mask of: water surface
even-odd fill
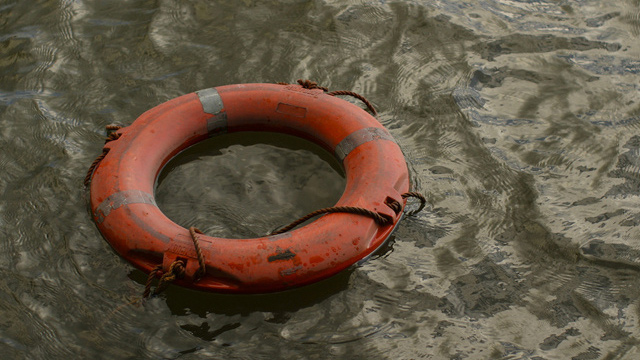
[[[637,0],[511,1],[310,1],[98,0],[16,1],[0,1],[0,301],[0,353],[7,359],[109,358],[254,359],[258,358],[433,359],[635,359],[640,357],[640,232],[640,4]],[[142,293],[145,276],[117,256],[102,238],[87,212],[87,194],[81,182],[89,165],[100,152],[107,123],[129,124],[147,109],[185,93],[214,86],[253,82],[292,82],[300,78],[315,80],[333,90],[353,90],[366,96],[379,109],[379,118],[405,151],[414,189],[428,196],[428,210],[401,222],[390,249],[361,267],[312,286],[277,294],[250,296],[215,295],[173,287],[141,306],[121,306]],[[209,145],[166,175],[157,192],[160,204],[178,222],[197,224],[212,233],[262,234],[299,216],[311,205],[325,206],[340,196],[340,174],[315,149],[273,141]]]

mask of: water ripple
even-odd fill
[[[323,1],[82,1],[7,2],[0,6],[0,123],[0,240],[2,344],[5,357],[30,358],[134,358],[312,358],[319,354],[341,358],[626,358],[638,351],[637,291],[640,166],[637,133],[639,123],[638,1],[606,2],[601,0],[559,1]],[[139,306],[124,305],[140,295],[147,277],[118,257],[101,237],[87,213],[81,177],[101,149],[106,123],[128,124],[152,106],[200,88],[246,82],[290,82],[307,77],[333,89],[360,91],[380,109],[379,120],[389,128],[407,156],[413,188],[426,194],[430,208],[402,222],[383,255],[319,284],[278,294],[247,296],[206,294],[175,287]],[[316,152],[283,146],[287,141],[264,145],[235,142],[212,147],[169,171],[158,188],[158,201],[169,216],[184,225],[197,225],[210,234],[258,236],[319,206],[331,205],[343,189],[337,164],[328,165]]]

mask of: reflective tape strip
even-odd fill
[[[227,126],[227,115],[224,111],[224,104],[216,88],[209,88],[202,90],[196,91],[205,113],[214,115],[207,120],[207,130],[210,135],[226,132]]]
[[[224,108],[222,100],[216,88],[209,88],[202,90],[196,91],[196,95],[197,94],[203,107],[203,111],[208,114],[215,115],[221,112]]]
[[[157,206],[153,195],[139,190],[125,190],[111,195],[101,203],[99,204],[94,213],[94,218],[97,223],[102,223],[111,211],[125,205],[139,203]]]
[[[395,142],[392,136],[385,129],[376,127],[371,127],[358,130],[349,135],[345,138],[336,146],[335,155],[341,161],[348,156],[349,153],[359,146],[370,141],[381,140],[387,140]]]

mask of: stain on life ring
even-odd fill
[[[90,204],[93,218],[99,230],[115,251],[139,269],[148,273],[161,264],[165,272],[176,259],[184,263],[185,276],[174,283],[201,290],[235,293],[254,293],[278,291],[315,282],[329,277],[368,257],[386,241],[399,221],[406,202],[401,195],[409,190],[409,176],[404,156],[391,135],[373,116],[355,105],[325,93],[320,89],[310,89],[297,85],[255,84],[237,84],[202,90],[173,99],[145,112],[128,127],[117,130],[116,139],[105,144],[104,156],[93,172],[90,188]],[[228,239],[199,235],[200,248],[206,263],[206,273],[200,275],[197,256],[189,231],[167,218],[157,206],[154,197],[155,182],[163,166],[174,156],[188,147],[217,134],[243,131],[279,132],[303,138],[322,146],[343,163],[346,176],[346,187],[336,206],[360,207],[377,213],[390,220],[387,225],[379,225],[371,218],[357,214],[341,213],[327,214],[308,224],[281,234],[250,239]],[[390,207],[390,203],[401,204],[401,209]]]

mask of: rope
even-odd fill
[[[167,286],[177,278],[182,278],[185,273],[185,263],[181,260],[177,260],[172,263],[167,271],[163,273],[162,270],[162,265],[159,265],[152,270],[149,274],[146,281],[145,288],[143,292],[142,299],[146,299],[151,295],[155,296],[165,290]],[[195,276],[195,281],[206,272],[205,260],[200,248],[199,243],[198,234],[203,234],[203,232],[194,227],[190,227],[189,231],[194,244],[195,249],[200,267]],[[158,284],[153,292],[151,290],[153,279],[157,277],[160,277]]]
[[[391,208],[396,214],[399,214],[402,210],[402,205],[397,201],[395,200],[393,200],[388,202],[386,201],[385,200],[385,204]]]
[[[310,80],[306,80],[298,79],[297,81],[303,88],[310,89],[320,89],[324,91],[324,92],[328,92],[328,89],[325,87],[319,86],[318,83]]]
[[[305,216],[282,228],[271,233],[270,235],[277,235],[288,231],[312,218],[322,214],[333,213],[349,213],[367,216],[371,218],[379,225],[383,226],[392,221],[391,219],[373,211],[359,207],[343,206],[335,206],[337,207],[332,207],[320,209],[308,214]]]
[[[183,261],[179,260],[175,260],[170,266],[169,270],[162,275],[155,290],[154,289],[153,295],[156,295],[160,293],[165,290],[167,286],[177,278],[181,278],[184,274],[185,270]]]
[[[412,216],[423,210],[426,204],[426,198],[421,194],[417,192],[406,192],[408,193],[404,193],[401,195],[403,199],[405,199],[409,197],[413,197],[419,199],[421,203],[418,209],[407,213],[408,216]]]
[[[278,235],[289,231],[312,218],[323,214],[332,213],[348,213],[366,216],[372,218],[378,225],[383,226],[387,225],[393,220],[381,214],[364,208],[348,206],[337,206],[335,207],[323,208],[310,213],[286,226],[269,234],[270,235]],[[421,203],[418,209],[407,213],[408,216],[412,216],[421,211],[426,204],[426,199],[422,194],[415,192],[409,192],[401,194],[402,198],[414,197],[419,199]],[[386,202],[384,203],[388,206],[397,214],[402,211],[402,205],[398,201]]]
[[[377,112],[371,103],[363,96],[357,93],[350,91],[335,91],[329,92],[328,88],[320,86],[316,82],[309,80],[298,79],[296,82],[306,89],[320,89],[324,91],[328,95],[332,96],[336,96],[345,95],[354,97],[362,101],[375,117],[377,114]],[[277,85],[289,85],[288,83],[284,82],[278,82]]]
[[[198,229],[194,227],[190,227],[189,231],[192,238],[200,267],[196,274],[195,278],[198,279],[206,273],[205,260],[200,248],[199,243],[198,234],[203,234],[203,232]]]
[[[163,266],[159,265],[150,272],[147,278],[147,280],[145,285],[145,289],[143,293],[142,298],[144,299],[148,298],[151,292],[151,287],[153,279],[158,276],[158,272],[162,271],[162,267]]]
[[[107,136],[105,140],[105,144],[111,141],[119,139],[121,136],[121,134],[120,133],[112,132]]]
[[[91,180],[93,173],[95,169],[98,165],[105,157],[109,151],[108,147],[102,149],[102,154],[97,157],[91,165],[87,172],[87,173],[84,179],[84,186],[88,186]],[[119,125],[114,124],[110,124],[105,127],[108,134],[105,140],[105,144],[111,141],[118,140],[121,136],[121,134],[114,132],[124,127]]]
[[[88,170],[88,171],[84,179],[84,186],[88,186],[88,185],[91,180],[94,171],[98,164],[102,161],[109,151],[109,149],[107,148],[103,148],[102,150],[102,154],[97,157],[93,162]]]
[[[115,124],[108,124],[110,125],[106,125],[106,127],[105,127],[107,131],[115,131],[120,129],[124,127],[123,126]]]
[[[162,271],[162,266],[160,265],[153,269],[148,276],[142,298],[145,299],[152,295],[154,296],[159,294],[166,289],[169,284],[179,278],[183,277],[185,272],[184,262],[180,260],[175,260],[170,266],[168,270],[162,274],[158,283],[155,290],[151,293],[151,284],[153,280]]]
[[[354,97],[360,100],[364,103],[374,116],[376,116],[377,112],[371,103],[365,98],[361,95],[357,93],[349,91],[331,91],[333,92],[328,92],[327,95],[335,96],[342,95],[346,95]]]

